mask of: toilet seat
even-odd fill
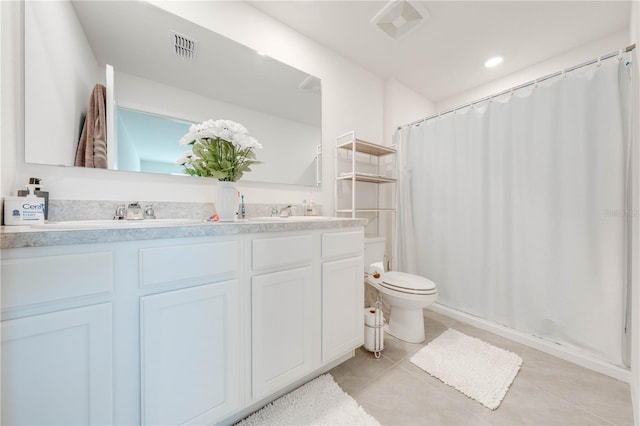
[[[407,294],[420,295],[431,295],[437,293],[436,285],[430,280],[424,277],[407,273],[395,271],[384,272],[382,278],[384,279],[379,284],[380,286],[393,291]]]

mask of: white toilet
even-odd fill
[[[412,343],[419,343],[425,340],[423,309],[430,305],[437,300],[437,289],[435,284],[426,278],[408,273],[389,271],[382,274],[382,281],[378,283],[374,282],[365,274],[365,282],[375,288],[381,293],[383,301],[391,307],[391,312],[387,332],[398,339]],[[385,237],[365,238],[365,270],[373,263],[383,261],[385,252]]]

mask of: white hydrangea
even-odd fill
[[[261,149],[262,145],[253,137],[248,135],[249,134],[245,134],[237,137],[233,142],[236,146],[242,149],[248,148],[255,149]]]
[[[199,124],[194,124],[190,127],[189,132],[180,139],[179,144],[181,146],[192,144],[199,139],[210,138],[219,138],[231,142],[238,148],[244,149],[245,148],[259,149],[263,147],[256,139],[248,135],[247,129],[242,125],[233,121],[221,119],[215,121],[211,119]]]
[[[192,150],[184,152],[176,162],[177,165],[183,166],[187,174],[197,176],[214,177],[222,181],[235,181],[241,178],[245,172],[251,171],[250,167],[261,162],[257,160],[253,150],[263,147],[254,137],[249,135],[247,129],[240,124],[230,120],[209,120],[191,126],[188,133],[181,138],[179,142],[180,146],[192,145]],[[234,149],[222,149],[227,143],[233,144]],[[221,145],[222,140],[225,144]]]
[[[177,160],[176,160],[175,164],[179,165],[183,165],[191,163],[191,162],[196,160],[199,158],[190,150],[182,153],[182,156]]]

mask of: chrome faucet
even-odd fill
[[[127,210],[124,204],[118,204],[114,215],[113,220],[122,220],[126,218],[127,214]]]
[[[280,217],[287,217],[292,215],[292,205],[288,205],[283,207],[282,207],[279,214]]]
[[[146,205],[144,209],[144,219],[156,219],[155,211],[154,210],[153,205]]]
[[[134,202],[130,203],[127,209],[126,215],[126,219],[129,220],[140,220],[144,219],[142,208],[138,202]]]

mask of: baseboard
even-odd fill
[[[630,384],[632,389],[632,397],[633,395],[634,387],[630,370],[590,356],[577,350],[559,345],[492,322],[436,303],[434,303],[427,309],[437,313],[474,326],[536,349],[581,366]]]

